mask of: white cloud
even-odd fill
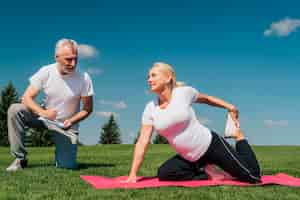
[[[96,57],[99,53],[99,51],[94,47],[90,45],[84,44],[80,44],[78,47],[78,53],[80,58],[91,58]]]
[[[208,125],[212,123],[212,121],[207,118],[202,117],[198,116],[198,119],[200,123],[204,125]]]
[[[264,32],[264,36],[270,36],[275,35],[279,37],[285,37],[289,35],[291,33],[296,31],[300,26],[300,19],[292,19],[287,17],[287,18],[281,20],[276,22],[274,22],[270,25],[269,29],[265,30]]]
[[[99,111],[95,113],[97,114],[96,115],[101,117],[108,118],[112,115],[116,118],[118,118],[120,115],[118,113],[107,111]]]
[[[287,124],[289,124],[287,120],[281,120],[277,121],[271,120],[264,120],[264,125],[268,127],[285,127],[289,125]]]
[[[123,109],[127,108],[127,104],[123,101],[121,101],[119,102],[114,104],[113,106],[118,109]]]
[[[113,107],[117,109],[125,109],[127,108],[127,104],[123,101],[116,102],[114,101],[103,100],[99,100],[99,104],[102,105],[108,105]]]
[[[90,67],[90,68],[87,69],[87,72],[92,75],[99,75],[103,74],[103,70],[102,69]]]

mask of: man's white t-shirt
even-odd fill
[[[71,74],[65,75],[61,75],[58,70],[58,63],[54,63],[43,67],[29,79],[31,85],[39,90],[43,90],[45,94],[45,105],[47,109],[50,108],[57,110],[57,115],[56,120],[62,121],[71,117],[80,110],[80,98],[87,96],[93,96],[94,94],[93,85],[90,76],[86,73],[81,73],[76,71]],[[78,125],[72,128],[78,128]]]
[[[198,160],[207,150],[210,144],[212,139],[212,135],[209,129],[201,124],[197,119],[196,115],[192,107],[192,103],[196,101],[198,91],[191,87],[186,86],[182,87],[177,87],[173,89],[170,102],[166,108],[162,109],[159,106],[157,101],[152,101],[147,104],[144,111],[142,119],[142,125],[152,125],[157,132],[168,140],[169,143],[176,151],[178,153],[187,160],[192,161],[192,162]]]

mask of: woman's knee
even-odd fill
[[[167,180],[169,179],[170,171],[166,165],[164,164],[158,168],[157,172],[157,176],[159,180],[164,181],[162,180]]]

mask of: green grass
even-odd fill
[[[6,173],[5,168],[9,165],[12,160],[8,148],[0,148],[0,199],[57,199],[61,200],[66,199],[118,199],[183,199],[203,199],[207,200],[212,199],[224,200],[241,199],[245,200],[250,199],[256,200],[269,199],[300,199],[300,188],[295,188],[280,186],[252,187],[242,187],[224,186],[193,188],[169,187],[132,190],[117,189],[115,190],[96,190],[79,178],[80,175],[97,175],[115,177],[113,176],[127,175],[131,164],[133,145],[100,145],[98,146],[84,146],[79,148],[78,161],[80,165],[80,170],[72,170],[56,169],[53,165],[54,148],[28,148],[29,154],[29,168],[15,173]],[[279,172],[284,172],[294,176],[300,177],[300,147],[288,146],[279,146],[269,147],[259,146],[254,148],[261,165],[264,174],[273,174]],[[167,145],[151,145],[139,174],[145,176],[152,176],[156,174],[157,167],[175,153]]]

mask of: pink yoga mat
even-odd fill
[[[223,185],[242,186],[272,185],[273,184],[280,185],[296,187],[300,187],[300,178],[296,178],[283,173],[279,173],[275,175],[266,175],[262,177],[262,183],[258,184],[253,184],[245,183],[233,180],[204,180],[182,181],[160,181],[155,177],[139,177],[137,183],[122,183],[121,180],[126,180],[127,176],[123,176],[112,178],[97,176],[81,176],[81,180],[82,179],[90,184],[97,189],[104,189],[125,188],[127,189],[146,188],[162,187],[171,186],[192,187],[211,186]]]

